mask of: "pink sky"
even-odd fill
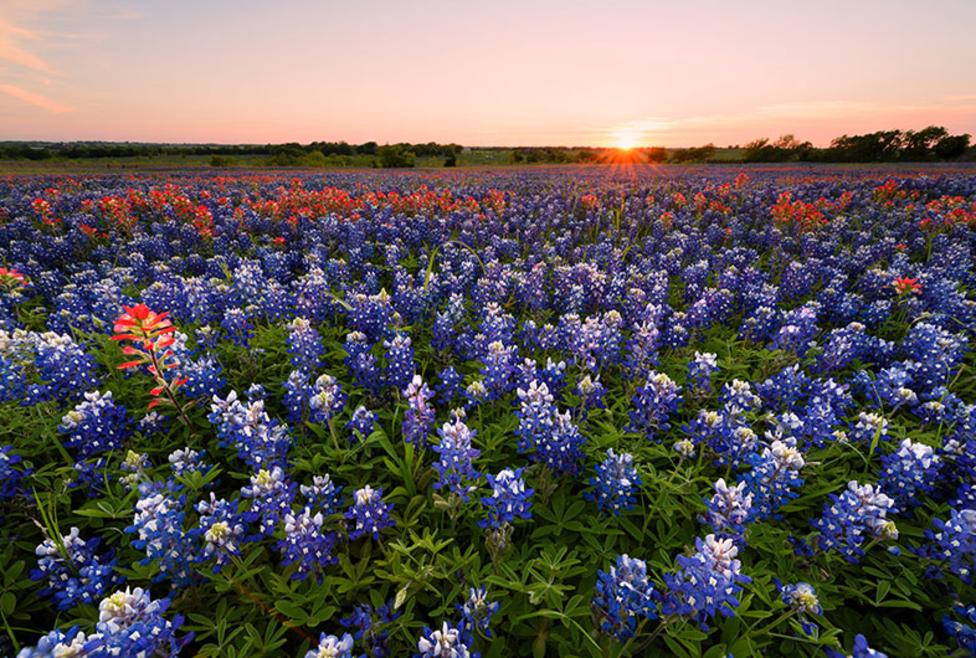
[[[623,141],[644,145],[736,144],[788,132],[822,145],[839,134],[940,124],[955,132],[976,133],[976,3],[971,0],[774,2],[761,0],[708,2],[520,1],[469,2],[180,0],[129,3],[118,0],[0,0],[0,139],[89,140],[250,143],[323,140],[456,142],[471,145],[613,145]]]

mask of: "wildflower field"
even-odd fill
[[[649,169],[565,167],[452,172],[242,173],[226,176],[158,172],[124,176],[0,178],[0,655],[25,657],[152,656],[438,657],[809,656],[976,656],[976,267],[976,169],[709,168]]]

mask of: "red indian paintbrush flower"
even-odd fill
[[[0,290],[11,292],[16,289],[25,287],[28,282],[26,277],[21,273],[15,269],[9,269],[5,267],[0,267]]]
[[[918,278],[908,277],[901,277],[895,279],[892,284],[899,296],[902,296],[908,294],[916,294],[922,292],[922,286],[919,282]]]
[[[115,322],[113,340],[130,342],[123,347],[123,353],[134,358],[119,365],[118,369],[127,369],[144,365],[157,384],[150,391],[154,399],[147,405],[150,409],[160,405],[168,405],[176,408],[185,424],[189,424],[185,411],[185,406],[179,404],[175,394],[177,389],[187,381],[185,377],[174,379],[168,379],[165,372],[181,365],[170,347],[175,342],[172,334],[177,329],[168,318],[168,312],[156,313],[143,303],[132,307],[124,307],[124,312]]]

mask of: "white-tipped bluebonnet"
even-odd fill
[[[386,380],[388,385],[398,390],[405,388],[414,377],[416,366],[414,359],[414,351],[411,345],[411,338],[404,334],[399,333],[391,340],[386,340],[383,344],[386,350]]]
[[[478,522],[481,527],[499,528],[505,524],[510,524],[519,518],[526,519],[531,518],[531,498],[534,491],[526,488],[522,475],[523,468],[516,469],[504,469],[496,475],[485,475],[492,490],[490,495],[481,499],[482,505],[488,517]]]
[[[662,607],[662,612],[667,615],[680,615],[695,621],[705,630],[709,624],[717,615],[733,616],[739,604],[738,597],[742,590],[742,584],[750,582],[750,578],[741,573],[741,562],[737,559],[738,549],[731,538],[720,539],[711,534],[703,538],[696,538],[696,552],[690,556],[678,556],[677,561],[680,569],[676,572],[663,575],[668,589]]]
[[[408,386],[404,389],[403,394],[407,399],[408,407],[405,413],[402,428],[404,440],[418,448],[426,447],[429,435],[433,429],[435,417],[435,409],[430,403],[434,394],[424,382],[420,375],[414,375]]]
[[[525,389],[519,388],[517,392],[520,406],[516,414],[519,418],[518,437],[518,447],[520,451],[527,451],[535,448],[538,440],[542,437],[551,434],[553,430],[553,398],[546,384],[533,381]]]
[[[814,587],[808,583],[800,582],[782,585],[776,579],[777,588],[780,592],[781,599],[790,609],[796,613],[803,629],[808,634],[813,634],[817,626],[805,616],[811,614],[820,615],[823,611]]]
[[[580,464],[584,457],[582,449],[585,439],[580,433],[569,412],[560,412],[553,410],[552,424],[549,432],[536,437],[536,451],[530,456],[533,461],[544,463],[557,475],[564,475],[575,476],[578,472]]]
[[[174,476],[182,477],[194,472],[201,473],[205,473],[210,469],[210,465],[204,461],[205,451],[193,449],[187,446],[183,448],[175,450],[167,456],[167,460],[170,465]]]
[[[464,603],[456,606],[462,614],[462,621],[464,628],[472,633],[477,629],[481,631],[487,637],[492,637],[491,622],[493,615],[498,611],[500,604],[496,601],[489,601],[486,586],[469,588],[469,594]]]
[[[888,439],[888,421],[881,415],[874,413],[861,411],[858,415],[857,420],[851,425],[849,436],[850,440],[867,446],[872,444],[876,440],[883,441]]]
[[[306,653],[304,658],[352,658],[353,638],[350,634],[344,633],[341,639],[338,636],[321,633],[318,646],[310,650]]]
[[[295,570],[291,577],[294,580],[305,580],[311,575],[321,580],[323,570],[330,565],[336,563],[338,559],[334,552],[339,537],[336,532],[323,529],[324,519],[322,512],[315,512],[306,506],[301,512],[296,513],[289,511],[283,515],[284,531],[284,538],[278,542],[277,547],[282,557],[282,565],[287,566],[294,566]]]
[[[435,489],[447,488],[450,493],[459,496],[463,501],[467,501],[470,493],[477,487],[475,483],[481,475],[473,468],[472,460],[480,455],[480,451],[472,447],[472,439],[477,432],[471,431],[461,419],[456,419],[451,423],[445,423],[438,431],[440,442],[432,448],[439,456],[434,465],[439,475],[439,480],[433,485]]]
[[[309,422],[328,424],[335,415],[341,411],[346,401],[346,396],[336,378],[327,374],[322,374],[315,381],[309,392],[308,399],[309,414],[308,418]]]
[[[706,501],[707,510],[701,521],[710,525],[716,534],[720,536],[740,539],[745,531],[745,525],[749,517],[753,502],[753,495],[746,488],[746,482],[741,482],[730,488],[722,477],[714,483],[714,495]]]
[[[140,497],[136,503],[133,523],[124,530],[136,536],[132,540],[132,546],[145,551],[146,557],[140,562],[144,565],[156,562],[159,572],[155,579],[159,581],[169,580],[174,587],[181,587],[196,581],[196,574],[190,566],[197,560],[194,534],[184,530],[186,496],[182,495],[176,496],[162,485],[146,483],[140,487]]]
[[[313,476],[311,485],[300,485],[300,493],[305,499],[305,506],[318,510],[327,516],[337,513],[342,505],[341,488],[335,485],[329,474]]]
[[[855,481],[850,481],[840,495],[831,494],[829,502],[824,505],[822,516],[813,523],[819,531],[817,542],[819,547],[825,551],[835,550],[841,553],[848,562],[856,563],[863,554],[863,543],[869,539],[897,539],[897,529],[893,521],[887,518],[887,513],[896,511],[894,501],[871,484],[862,485]]]
[[[58,428],[61,433],[66,435],[65,446],[83,459],[113,450],[119,450],[129,435],[132,421],[124,407],[115,403],[111,391],[104,392],[93,391],[84,394],[84,401],[64,415]]]
[[[596,475],[588,481],[594,490],[585,494],[588,500],[595,500],[600,511],[618,516],[624,511],[631,509],[636,501],[636,495],[642,482],[634,465],[633,455],[626,453],[616,454],[612,448],[607,450],[606,457],[596,468]]]
[[[246,406],[238,400],[236,392],[231,391],[224,400],[214,396],[208,421],[217,426],[217,433],[221,447],[232,446],[236,448],[239,457],[255,470],[283,463],[292,442],[286,426],[271,418],[265,411],[265,403],[261,400],[250,402]]]
[[[682,400],[679,386],[666,374],[651,371],[648,375],[646,383],[638,388],[632,400],[632,408],[629,414],[630,422],[626,430],[639,433],[650,439],[660,440],[661,435],[670,428],[669,417],[676,412]]]
[[[345,516],[351,523],[349,537],[352,542],[363,536],[369,535],[375,540],[379,540],[380,531],[385,528],[395,526],[395,521],[389,516],[393,505],[385,503],[382,498],[382,488],[375,490],[367,485],[354,493],[352,504],[346,512]]]
[[[373,431],[378,416],[361,404],[354,411],[350,419],[346,424],[346,429],[350,430],[350,442],[362,441],[368,438]]]
[[[287,342],[292,366],[297,369],[313,372],[320,366],[325,351],[322,339],[318,332],[309,320],[303,317],[296,317],[288,325],[289,332]]]
[[[976,655],[976,605],[955,602],[951,610],[951,614],[944,615],[942,622],[946,633],[954,639],[959,648],[969,655]]]
[[[649,581],[646,563],[642,560],[623,555],[618,555],[615,565],[610,567],[608,572],[598,570],[595,594],[591,605],[599,621],[601,631],[614,636],[621,642],[633,637],[640,622],[657,619],[657,599],[653,584]]]
[[[879,475],[879,484],[883,491],[892,498],[901,512],[907,511],[921,504],[922,500],[921,494],[931,492],[938,482],[938,476],[941,460],[930,446],[904,439],[896,452],[882,456],[882,469]]]
[[[711,387],[711,378],[713,374],[719,370],[716,354],[708,352],[696,352],[693,359],[689,362],[688,383],[688,387],[693,390],[703,392],[708,392]]]
[[[247,518],[257,522],[258,528],[256,537],[271,536],[275,531],[284,514],[290,511],[295,492],[295,484],[286,480],[284,469],[277,465],[269,469],[261,469],[251,477],[249,486],[242,487],[241,492],[242,498],[251,500],[251,506],[248,512]]]
[[[949,573],[953,574],[965,583],[970,585],[976,582],[976,509],[950,509],[950,517],[945,520],[937,518],[932,519],[933,528],[925,531],[929,543],[919,551],[928,558],[939,561]]]
[[[59,542],[47,537],[34,551],[38,558],[38,567],[30,572],[31,580],[44,581],[48,584],[40,592],[41,596],[51,597],[59,610],[68,610],[80,604],[92,604],[120,582],[122,578],[115,573],[115,561],[113,552],[98,553],[100,538],[82,539],[78,527],[72,527],[67,535],[62,535]]]
[[[432,630],[426,626],[417,644],[419,658],[470,658],[472,655],[466,642],[466,634],[462,626],[455,629],[449,622],[445,621],[440,629]]]
[[[378,395],[383,386],[382,373],[376,358],[372,353],[372,345],[364,333],[355,331],[347,334],[345,345],[347,356],[344,361],[356,384],[374,395]]]
[[[779,517],[778,509],[797,497],[804,480],[798,475],[805,464],[804,456],[797,447],[795,439],[789,437],[781,440],[776,438],[759,452],[751,453],[747,461],[752,468],[740,477],[740,482],[745,484],[747,490],[752,497],[752,505],[749,515],[749,522]]]
[[[239,555],[241,547],[245,539],[245,519],[237,510],[237,502],[218,499],[211,491],[210,498],[198,502],[196,508],[199,515],[198,531],[202,542],[201,561],[214,560],[213,568],[216,573],[235,556]]]

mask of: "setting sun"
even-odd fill
[[[621,150],[629,150],[638,146],[638,138],[636,134],[629,132],[620,133],[615,136],[614,143],[615,147]]]

